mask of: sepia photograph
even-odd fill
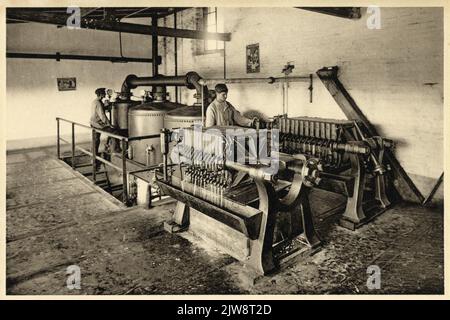
[[[444,140],[444,60],[445,2],[396,6],[387,2],[330,7],[322,3],[218,2],[207,8],[205,2],[181,2],[171,8],[151,1],[109,2],[98,1],[44,2],[11,1],[4,6],[6,88],[4,109],[5,227],[6,272],[4,279],[7,297],[62,296],[69,300],[75,296],[166,296],[277,297],[299,298],[306,296],[387,297],[391,295],[444,296],[444,168],[446,164]],[[180,313],[195,312],[186,304]]]

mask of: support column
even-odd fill
[[[152,35],[152,75],[153,77],[157,75],[158,73],[158,36],[156,35]],[[157,26],[157,22],[158,20],[156,16],[155,15],[151,17],[152,27],[156,28]]]

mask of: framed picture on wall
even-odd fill
[[[63,91],[76,90],[76,78],[57,78],[57,83],[58,89],[59,91]]]
[[[260,71],[260,59],[259,44],[250,44],[252,45],[247,45],[246,50],[246,57],[247,73],[259,73]]]

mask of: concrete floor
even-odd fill
[[[426,208],[408,204],[398,204],[367,225],[354,232],[336,226],[336,216],[327,217],[321,214],[327,203],[334,203],[339,200],[335,195],[315,190],[312,194],[312,202],[317,228],[324,242],[323,248],[317,254],[301,259],[269,276],[263,277],[250,284],[240,263],[213,248],[192,234],[174,235],[164,232],[161,223],[170,217],[174,203],[166,203],[149,210],[138,208],[125,208],[116,200],[75,173],[56,158],[54,148],[43,148],[7,154],[7,293],[15,295],[44,294],[341,294],[444,294],[443,211],[441,203]],[[68,290],[66,268],[71,265],[79,265],[81,273],[81,290]],[[381,267],[381,289],[367,289],[367,268],[370,264]]]

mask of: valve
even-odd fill
[[[303,182],[306,186],[311,187],[315,186],[316,185],[320,182],[320,173],[323,170],[321,162],[317,159],[313,158],[311,158],[305,161],[302,171]]]

